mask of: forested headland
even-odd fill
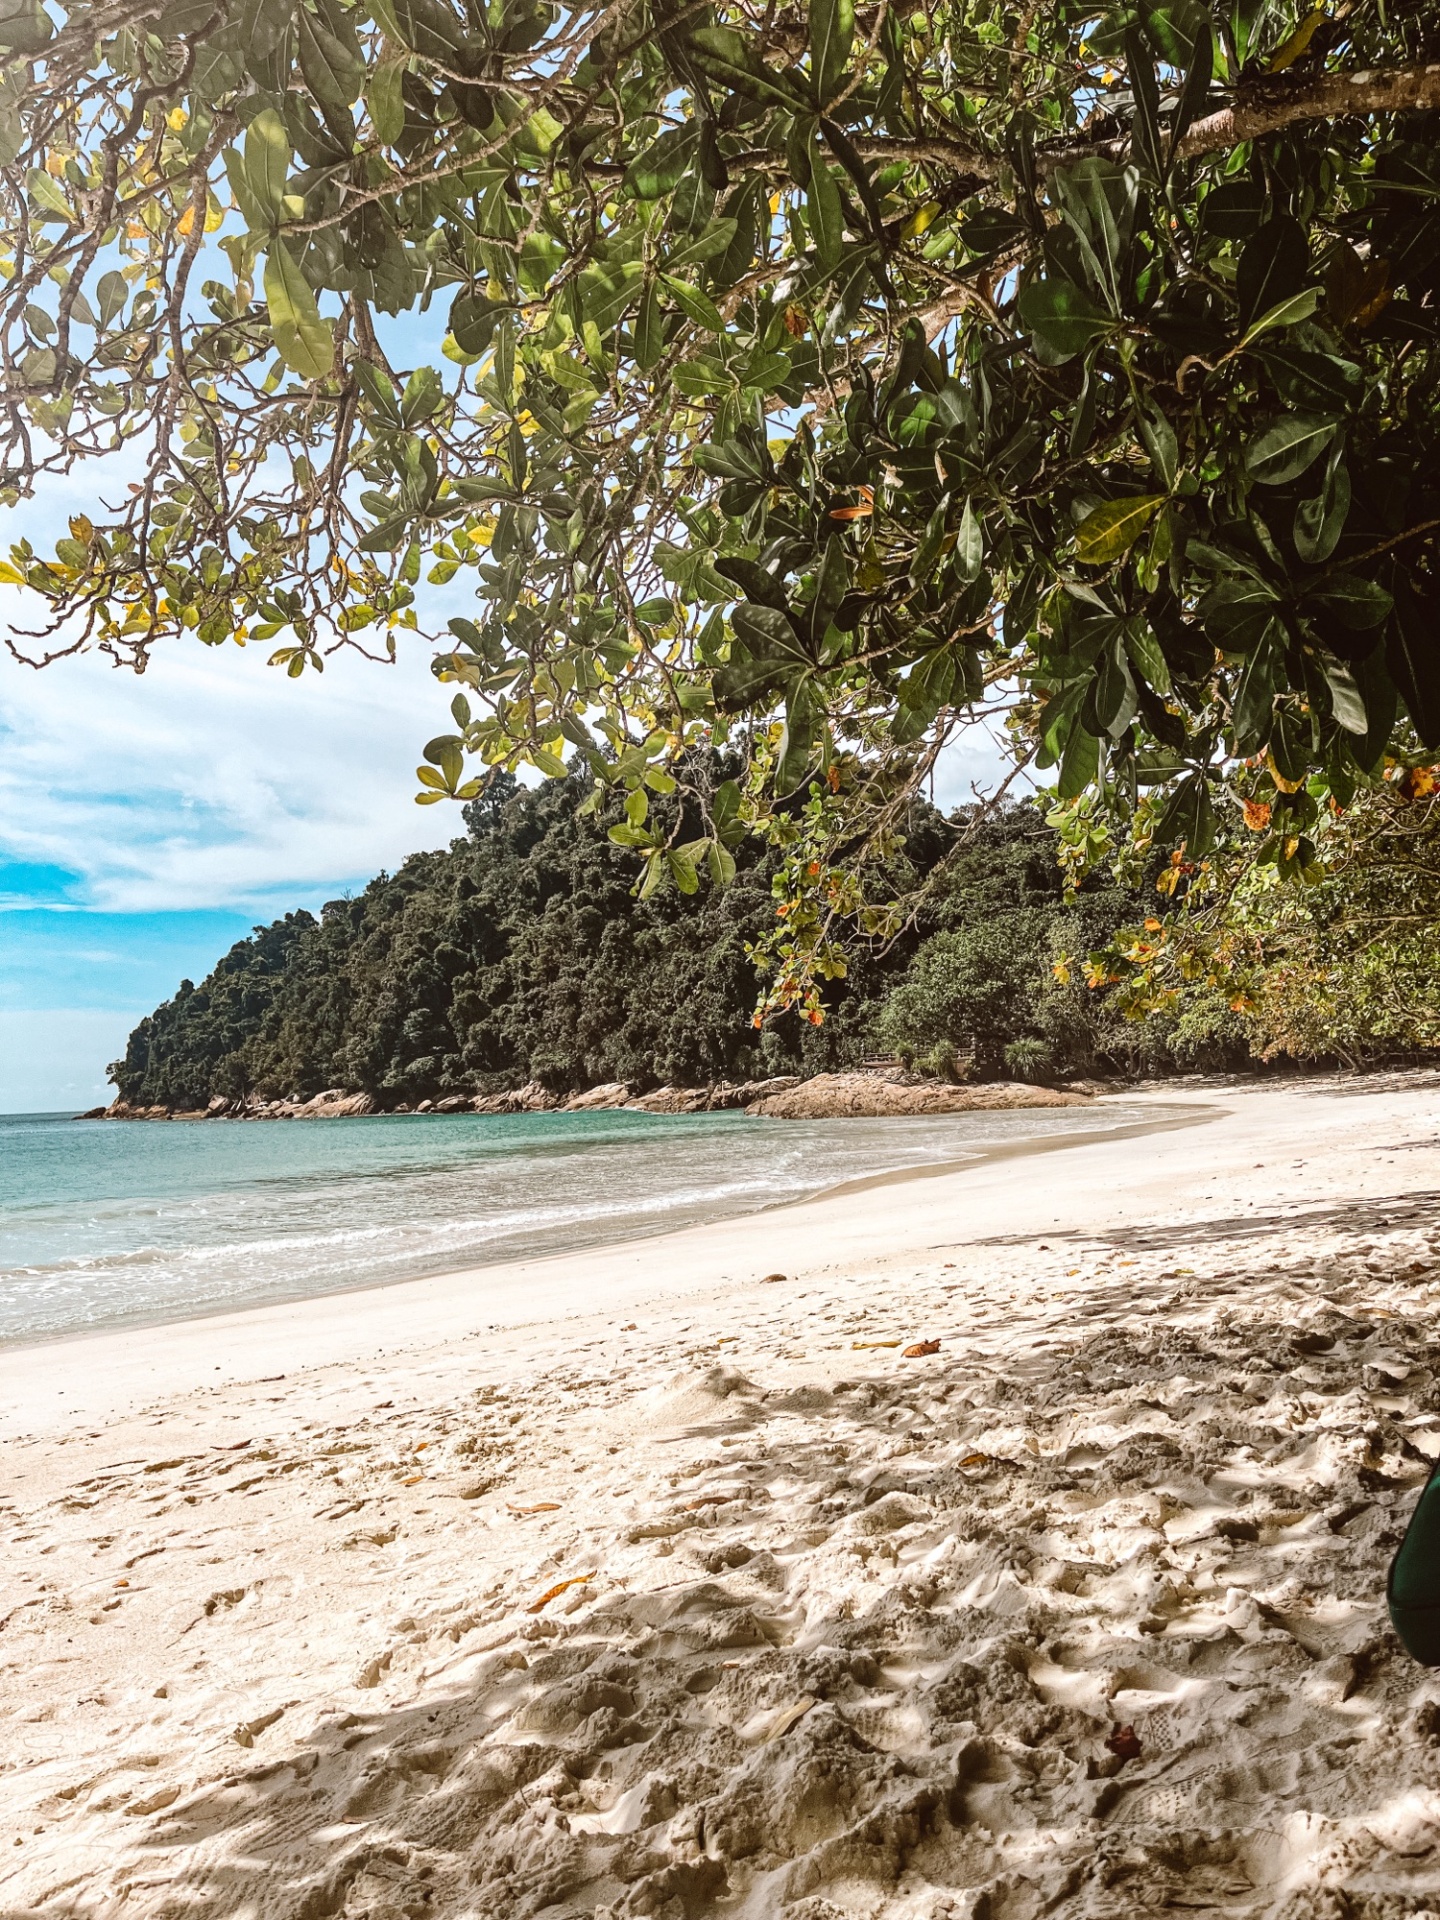
[[[111,1076],[127,1104],[193,1109],[218,1096],[307,1097],[332,1086],[370,1094],[382,1108],[539,1082],[559,1095],[617,1079],[639,1089],[825,1070],[888,1051],[945,1073],[972,1053],[975,1075],[1042,1079],[1244,1059],[1240,1031],[1183,1034],[1181,1021],[1132,1023],[1081,982],[1055,979],[1057,957],[1105,938],[1135,905],[1120,889],[1089,887],[1067,903],[1053,833],[1035,803],[1011,804],[962,830],[920,802],[884,883],[915,906],[904,930],[884,948],[857,943],[820,1026],[788,1014],[754,1028],[757,976],[747,948],[775,923],[774,855],[746,841],[729,887],[636,896],[634,855],[608,838],[608,819],[579,813],[590,783],[579,775],[527,789],[504,777],[466,808],[467,834],[442,852],[417,854],[352,897],[289,914],[234,945],[199,986],[188,982],[138,1025]]]
[[[188,982],[138,1025],[111,1076],[124,1103],[194,1110],[217,1097],[306,1098],[331,1087],[369,1095],[384,1109],[538,1083],[560,1097],[611,1080],[643,1090],[841,1068],[885,1052],[932,1074],[1050,1081],[1242,1065],[1274,1056],[1353,1063],[1426,1051],[1440,1034],[1425,935],[1437,886],[1435,795],[1425,775],[1402,771],[1369,802],[1327,826],[1327,878],[1303,891],[1259,881],[1237,851],[1233,885],[1219,855],[1209,877],[1214,906],[1193,908],[1181,937],[1153,917],[1168,883],[1165,863],[1097,873],[1067,894],[1061,843],[1036,800],[948,818],[917,801],[900,849],[875,881],[909,906],[901,932],[885,944],[856,942],[820,1025],[790,1013],[754,1026],[757,978],[751,947],[774,922],[776,854],[743,841],[730,886],[637,897],[635,855],[609,838],[610,816],[580,811],[591,787],[583,774],[528,789],[503,776],[466,809],[466,835],[312,914],[295,911],[234,945],[199,986]]]

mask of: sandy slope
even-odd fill
[[[615,1252],[0,1357],[6,1443],[4,1597],[0,1615],[0,1916],[423,1916],[1006,1920],[1151,1911],[1376,1920],[1440,1913],[1440,1684],[1399,1655],[1378,1589],[1400,1520],[1440,1443],[1440,1088],[1432,1081],[1210,1093],[1201,1125],[880,1187]],[[919,1359],[885,1341],[940,1343]]]

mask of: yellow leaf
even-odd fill
[[[1130,496],[1104,503],[1092,511],[1080,525],[1076,534],[1076,556],[1084,564],[1105,564],[1120,559],[1128,552],[1157,511],[1164,505],[1166,495]]]
[[[1285,70],[1305,54],[1314,35],[1327,16],[1324,7],[1316,7],[1277,52],[1269,64],[1269,71],[1274,74]]]

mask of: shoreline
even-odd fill
[[[948,1160],[897,1167],[678,1226],[630,1227],[608,1238],[581,1239],[557,1251],[531,1256],[499,1255],[425,1273],[271,1297],[245,1305],[222,1305],[177,1315],[137,1317],[100,1326],[0,1340],[0,1382],[6,1356],[110,1339],[136,1338],[155,1330],[223,1321],[241,1321],[314,1303],[364,1300],[367,1296],[481,1276],[509,1268],[542,1266],[552,1262],[586,1258],[638,1242],[647,1243],[711,1229],[726,1223],[768,1218],[795,1207],[814,1205],[902,1182],[963,1173],[984,1164],[1191,1126],[1217,1115],[1219,1108],[1171,1102],[1164,1118],[1068,1133],[1063,1131],[998,1142]],[[0,1428],[3,1432],[3,1403],[0,1399]]]
[[[502,1303],[449,1277],[217,1318],[0,1353],[9,1581],[0,1619],[1,1811],[0,1910],[59,1920],[178,1920],[201,1909],[474,1920],[478,1914],[614,1920],[726,1910],[741,1920],[929,1920],[1014,1910],[1081,1920],[1141,1902],[1263,1920],[1440,1900],[1439,1678],[1403,1660],[1384,1618],[1384,1564],[1440,1444],[1440,1079],[1433,1075],[1257,1091],[1213,1088],[1185,1121],[837,1193],[627,1246],[515,1265]]]

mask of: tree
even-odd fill
[[[281,639],[273,660],[298,675],[338,643],[385,651],[418,620],[419,581],[473,590],[434,665],[462,690],[420,773],[423,801],[478,792],[465,760],[559,774],[570,755],[630,801],[613,835],[642,859],[645,886],[728,881],[740,834],[766,832],[785,856],[771,998],[815,1008],[815,979],[836,971],[835,921],[895,924],[863,899],[861,865],[887,846],[943,741],[988,698],[1007,707],[1018,754],[1054,769],[1062,802],[1097,794],[1113,819],[1202,858],[1234,794],[1234,762],[1264,755],[1274,824],[1258,854],[1288,875],[1312,864],[1314,808],[1372,778],[1403,707],[1423,743],[1440,744],[1436,327],[1440,320],[1440,13],[1359,0],[1333,17],[1279,0],[1111,0],[1108,6],[968,0],[689,3],[630,0],[562,8],[541,0],[319,0],[4,0],[0,136],[7,277],[0,307],[6,500],[89,462],[129,487],[120,507],[77,516],[50,556],[20,542],[5,576],[44,600],[40,655],[96,644],[139,667],[163,637]],[[653,823],[646,794],[671,792],[696,746],[743,747],[746,777]]]

